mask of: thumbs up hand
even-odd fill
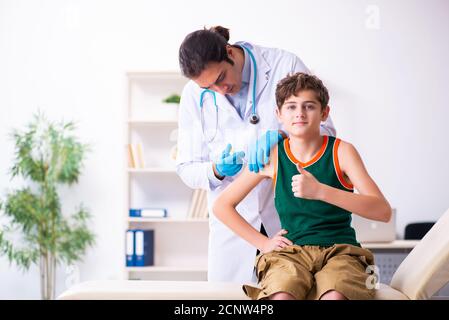
[[[318,200],[322,190],[322,185],[311,173],[307,171],[298,164],[297,165],[297,169],[300,174],[294,175],[292,178],[292,191],[295,197],[313,200]]]

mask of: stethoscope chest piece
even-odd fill
[[[249,119],[251,124],[256,124],[260,121],[260,117],[258,116],[259,115],[254,113],[250,115],[250,119]]]

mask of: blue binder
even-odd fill
[[[154,230],[134,230],[135,248],[135,266],[139,267],[142,266],[150,266],[154,265]]]
[[[129,216],[132,217],[139,217],[160,218],[166,218],[167,216],[167,209],[163,208],[139,208],[141,209],[135,208],[130,208],[129,211]]]
[[[126,254],[126,265],[127,267],[131,267],[135,266],[135,253],[134,255],[135,249],[135,244],[134,231],[132,230],[127,230],[126,235],[126,242],[125,246]]]

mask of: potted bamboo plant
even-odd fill
[[[42,113],[38,112],[25,131],[13,130],[12,137],[15,143],[15,154],[11,171],[11,178],[21,177],[26,184],[23,188],[8,192],[4,200],[0,202],[0,213],[6,221],[0,228],[0,255],[6,255],[10,263],[14,263],[25,272],[33,264],[39,265],[40,271],[41,297],[46,300],[55,298],[55,278],[57,265],[62,263],[71,264],[81,259],[88,247],[94,245],[94,236],[88,227],[88,221],[90,217],[88,210],[82,205],[70,216],[63,215],[61,211],[61,200],[58,194],[58,187],[65,184],[72,185],[78,181],[84,157],[88,150],[88,146],[79,142],[73,134],[75,127],[74,122],[62,123],[53,123],[48,121]],[[11,236],[20,236],[21,241],[12,241]]]

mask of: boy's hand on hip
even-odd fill
[[[267,253],[273,251],[277,251],[281,250],[281,249],[293,244],[290,240],[283,236],[284,235],[288,233],[286,230],[282,229],[276,235],[271,238],[267,238],[265,242],[263,244],[261,248],[259,248],[262,253]]]
[[[322,185],[311,173],[307,171],[298,164],[297,165],[297,169],[300,174],[292,176],[292,191],[295,197],[303,198],[306,199],[315,200],[319,199],[322,192]]]

